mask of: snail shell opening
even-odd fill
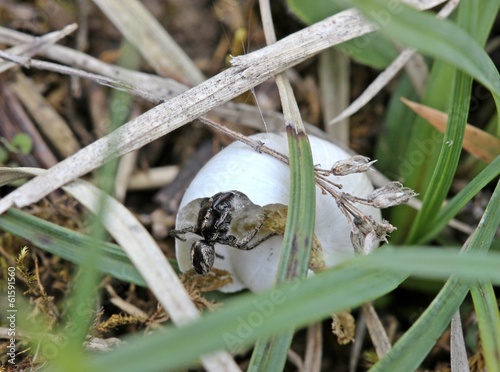
[[[210,197],[219,192],[237,190],[247,195],[252,202],[261,206],[272,203],[289,204],[290,175],[289,166],[266,154],[258,153],[243,143],[236,141],[215,155],[197,174],[186,191],[181,202],[175,228],[180,229],[196,224],[197,211],[184,208],[189,202],[199,198]],[[283,236],[274,236],[251,250],[246,251],[215,243],[216,258],[213,267],[231,272],[233,282],[221,288],[221,292],[233,292],[248,288],[252,291],[257,292],[272,288],[275,280],[283,240]],[[324,195],[316,186],[316,218],[315,233],[322,246],[327,266],[333,266],[355,255],[350,239],[350,227],[346,219],[337,206],[335,198],[328,194]],[[327,170],[337,161],[349,158],[349,154],[332,143],[309,135],[314,164]],[[365,173],[359,173],[340,177],[329,176],[330,181],[344,185],[342,191],[360,197],[365,197],[373,191],[373,187]],[[179,266],[182,272],[192,269],[190,249],[194,240],[200,238],[194,234],[186,234],[186,241],[176,240],[176,254]],[[281,153],[288,155],[288,142],[285,134],[260,133],[250,137]],[[355,204],[362,212],[373,217],[377,221],[381,221],[381,214],[379,209],[359,204]]]

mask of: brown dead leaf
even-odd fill
[[[487,163],[491,163],[500,153],[500,140],[478,128],[466,123],[466,129],[463,144],[463,148],[473,156],[482,160]],[[404,103],[417,114],[426,120],[439,131],[444,133],[447,124],[448,116],[447,114],[440,111],[418,103],[401,98],[402,102]]]

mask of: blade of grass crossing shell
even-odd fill
[[[289,144],[291,184],[290,191],[290,201],[288,211],[286,228],[278,271],[276,284],[279,285],[295,279],[305,278],[307,272],[314,230],[315,218],[315,188],[312,155],[308,138],[303,131],[296,134],[294,129],[288,126],[287,131]],[[285,332],[272,338],[259,340],[255,346],[252,356],[249,370],[282,370],[286,360],[287,353],[293,337],[294,329],[290,328]]]
[[[443,288],[430,305],[406,333],[402,336],[385,357],[380,360],[370,371],[404,371],[416,370],[434,346],[435,342],[450,323],[453,315],[463,301],[469,290],[469,285],[452,276],[447,282]],[[500,200],[500,183],[498,183],[478,227],[474,233],[465,252],[487,253],[495,236],[496,230],[500,223],[500,211],[498,207]]]
[[[306,278],[314,231],[315,219],[315,182],[311,148],[302,121],[299,109],[290,83],[284,73],[276,75],[276,82],[279,92],[285,120],[289,151],[290,171],[290,193],[285,231],[276,280],[276,287],[294,280]],[[249,371],[277,371],[283,369],[294,332],[294,326],[284,328],[283,334],[272,334],[270,338],[264,339],[259,339],[255,346],[249,367]],[[276,39],[269,1],[261,0],[259,3],[261,11],[262,20],[267,43],[275,43]],[[282,318],[276,320],[282,323]]]
[[[277,284],[281,284],[296,278],[304,278],[307,273],[315,223],[315,186],[312,156],[309,140],[304,132],[295,133],[291,127],[287,127],[287,131],[289,140],[291,183],[290,196],[290,203],[288,211],[286,230],[284,240],[285,255],[282,255],[278,271]]]

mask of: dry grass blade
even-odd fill
[[[325,127],[330,139],[335,139],[345,144],[349,144],[349,119],[345,118],[334,125],[331,121],[349,105],[350,95],[350,60],[342,53],[334,48],[331,48],[321,53],[319,63],[319,81],[321,93],[321,102],[324,119],[323,119]]]
[[[138,0],[129,0],[126,7],[123,6],[123,2],[119,0],[93,0],[127,39],[139,50],[141,54],[160,76],[170,76],[174,75],[178,80],[187,82],[193,85],[203,82],[206,79],[199,69],[158,22]]]
[[[68,65],[108,77],[113,79],[119,76],[121,81],[138,88],[147,89],[152,94],[159,98],[170,98],[186,90],[186,87],[172,79],[165,78],[108,64],[96,58],[70,48],[58,45],[48,45],[46,49],[42,49],[38,52],[46,57],[64,64]],[[0,42],[9,45],[23,43],[31,43],[36,42],[37,38],[21,32],[1,27],[0,28]]]
[[[118,201],[123,202],[127,193],[128,183],[133,172],[134,172],[137,159],[138,155],[138,151],[134,151],[127,154],[120,159],[118,164],[114,186],[114,196]]]
[[[32,117],[36,120],[40,129],[43,133],[50,141],[53,147],[57,149],[58,153],[64,157],[70,156],[80,149],[79,143],[66,122],[38,91],[37,86],[21,72],[15,74],[13,81],[9,81],[9,85],[30,113]]]
[[[365,105],[378,93],[383,89],[387,84],[404,66],[408,62],[415,52],[415,49],[406,49],[392,62],[390,66],[379,75],[377,77],[363,92],[358,98],[354,101],[343,111],[339,115],[329,122],[329,125],[332,126],[346,119],[361,109]]]
[[[304,372],[317,372],[321,371],[322,349],[323,345],[322,324],[320,323],[315,323],[307,328],[307,343],[305,355],[304,360]]]
[[[39,51],[42,55],[64,64],[72,65],[74,71],[78,71],[78,76],[91,79],[104,84],[111,84],[110,80],[92,79],[92,75],[84,76],[85,72],[76,68],[83,69],[106,77],[115,81],[115,77],[119,76],[122,81],[135,89],[137,93],[142,91],[147,92],[147,96],[157,102],[169,99],[187,90],[188,87],[179,83],[174,80],[141,72],[130,70],[105,63],[91,56],[69,48],[57,45],[53,45],[44,50]],[[272,111],[265,111],[261,113],[255,106],[239,103],[229,102],[222,106],[216,108],[209,114],[253,128],[261,130],[265,129],[261,119],[263,115],[269,131],[276,132],[281,131],[284,121],[282,114]],[[0,42],[8,44],[33,42],[37,38],[20,32],[0,27]],[[314,126],[307,124],[308,132],[319,137],[324,137],[324,133]],[[42,68],[46,65],[33,64],[33,59],[31,67]],[[67,65],[66,72],[60,70],[57,72],[69,73]],[[118,86],[118,81],[113,85]],[[129,93],[134,94],[133,90]]]
[[[475,127],[467,123],[463,144],[463,148],[475,157],[479,158],[487,163],[491,163],[500,153],[500,140],[476,127]],[[448,115],[440,111],[412,101],[402,98],[400,99],[416,113],[427,121],[433,126],[441,132],[444,133],[447,125]]]
[[[462,329],[461,318],[458,310],[453,317],[451,323],[450,347],[451,359],[451,368],[453,371],[466,372],[470,371],[465,343],[464,336]]]
[[[380,359],[387,354],[387,353],[391,348],[391,344],[389,340],[386,332],[372,304],[368,303],[362,306],[363,313],[369,333],[376,350],[377,355]]]
[[[33,67],[42,70],[51,71],[76,77],[84,78],[95,82],[102,85],[111,87],[118,90],[129,92],[137,96],[143,97],[148,100],[157,103],[164,101],[155,94],[152,94],[148,91],[128,84],[118,80],[101,75],[86,72],[82,70],[66,66],[44,61],[28,58],[23,56],[19,56],[0,51],[0,57],[18,64],[24,67],[29,68]]]
[[[106,214],[102,222],[107,230],[125,251],[156,297],[169,314],[174,322],[180,326],[198,318],[199,314],[195,305],[191,300],[182,283],[156,242],[147,231],[128,209],[114,199],[102,193],[99,189],[89,183],[77,180],[65,186],[64,190],[70,194],[86,207],[95,213],[99,208],[100,203],[106,202]],[[238,371],[239,369],[229,355],[225,352],[221,352],[202,358],[207,369],[213,371]],[[44,170],[35,168],[0,168],[0,185],[22,178],[48,173]]]
[[[5,51],[11,54],[18,55],[22,55],[27,57],[31,57],[52,44],[54,44],[77,29],[77,24],[72,24],[65,27],[59,31],[49,33],[41,37],[35,38],[31,41],[27,42],[24,44],[18,45]],[[0,73],[4,72],[13,67],[16,66],[16,63],[10,62],[2,62],[0,65]]]
[[[233,67],[163,104],[156,107],[124,125],[109,135],[97,141],[50,169],[47,174],[35,178],[13,192],[0,201],[0,213],[5,212],[11,205],[25,206],[37,201],[66,183],[93,170],[112,158],[120,156],[137,149],[213,109],[277,74],[315,54],[321,50],[360,35],[373,31],[375,27],[364,20],[357,11],[345,11],[289,36],[270,46],[244,56],[233,58]]]
[[[153,168],[143,171],[139,171],[132,173],[131,177],[128,184],[128,190],[139,190],[156,189],[171,183],[175,178],[179,172],[179,166],[164,166],[162,167]]]
[[[368,87],[350,106],[328,123],[332,125],[346,119],[358,111],[365,105],[384,87],[388,84],[390,80],[394,78],[397,73],[410,61],[415,54],[416,50],[411,48],[406,48]],[[449,16],[454,9],[458,6],[459,0],[450,0],[440,11],[437,16],[439,18],[445,18]],[[438,4],[429,3],[420,4],[409,3],[420,9],[425,9],[430,5],[434,6]],[[422,89],[417,86],[417,91],[421,93]],[[437,3],[442,3],[442,1],[436,2]]]

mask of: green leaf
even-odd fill
[[[344,8],[337,3],[333,1],[327,0],[287,0],[287,4],[291,11],[305,23],[309,25],[322,20],[326,18],[343,10]]]
[[[200,321],[177,329],[170,327],[164,332],[155,333],[146,338],[141,335],[130,336],[127,344],[108,354],[98,356],[91,361],[92,367],[101,370],[115,368],[121,371],[172,369],[193,364],[199,355],[223,348],[236,352],[253,343],[257,338],[277,334],[291,327],[300,327],[328,316],[333,312],[358,306],[367,301],[375,299],[393,289],[409,274],[428,277],[443,278],[450,274],[460,275],[462,279],[451,279],[419,322],[419,333],[424,339],[405,336],[406,344],[398,347],[398,355],[392,357],[405,359],[403,366],[407,366],[406,358],[414,359],[415,364],[424,357],[442,331],[468,291],[468,285],[463,278],[471,282],[474,278],[489,279],[500,285],[500,253],[458,255],[457,251],[437,250],[433,247],[408,249],[402,246],[400,250],[386,249],[372,255],[353,259],[339,266],[302,281],[288,284],[260,294],[244,294],[227,301],[222,310],[206,314]],[[476,231],[473,244],[478,243],[478,239],[485,239],[483,247],[475,247],[484,250],[492,236],[490,228]],[[386,360],[380,370],[415,370],[415,368],[392,369]],[[493,224],[495,219],[488,215],[487,219]],[[406,352],[412,344],[412,353]],[[148,366],[144,365],[144,360],[148,360]],[[423,346],[427,352],[421,352]],[[416,358],[410,356],[416,352]],[[412,262],[416,263],[412,269]]]
[[[500,76],[495,65],[478,42],[463,29],[450,21],[436,19],[434,15],[428,12],[421,12],[401,3],[396,3],[379,0],[351,0],[347,3],[355,5],[370,19],[380,26],[382,33],[409,46],[416,48],[423,53],[446,62],[466,73],[480,82],[493,93],[498,110],[500,107]],[[459,8],[463,6],[461,2]]]
[[[345,53],[357,62],[377,69],[384,69],[398,56],[398,52],[392,43],[383,35],[379,31],[374,32],[340,44],[336,47]]]
[[[448,111],[450,85],[454,73],[448,64],[461,68],[460,64],[471,62],[476,64],[476,70],[483,68],[485,74],[490,74],[494,82],[500,78],[496,69],[492,70],[489,59],[483,50],[478,54],[470,55],[462,61],[452,62],[461,53],[466,54],[471,52],[461,46],[465,43],[470,43],[470,48],[477,50],[483,45],[496,16],[500,1],[494,0],[475,8],[479,13],[472,35],[478,40],[479,45],[463,30],[449,21],[441,21],[428,14],[423,14],[404,8],[400,8],[403,12],[389,16],[390,20],[384,27],[384,32],[388,32],[396,38],[402,36],[406,41],[413,39],[410,44],[425,52],[430,48],[435,49],[427,53],[439,59],[433,64],[423,104],[433,107],[442,111]],[[398,168],[400,177],[407,186],[422,194],[435,191],[429,187],[430,178],[434,172],[438,156],[438,146],[442,141],[440,135],[421,119],[417,118],[413,125],[413,129],[406,155],[398,161]],[[399,228],[392,236],[392,242],[404,242],[405,235],[414,224],[415,212],[406,206],[400,206],[393,209],[391,213],[391,222]],[[441,43],[450,43],[450,48],[455,50],[449,55],[443,56],[448,49],[439,47]],[[382,9],[375,10],[371,8],[364,11],[377,15],[386,14]],[[410,19],[413,15],[424,23],[417,25]],[[413,36],[407,35],[399,29],[408,27],[406,34],[413,32]],[[430,33],[436,34],[426,39]],[[455,30],[447,35],[451,28]],[[393,20],[398,24],[393,27]],[[413,239],[420,239],[417,235]],[[465,15],[471,17],[471,13]],[[432,223],[427,225],[433,227]],[[375,2],[380,5],[379,1]]]
[[[398,83],[390,99],[389,104],[384,117],[382,130],[377,137],[377,143],[375,153],[376,164],[377,168],[383,171],[385,175],[392,179],[399,179],[399,173],[398,168],[405,154],[406,149],[411,145],[411,141],[412,126],[408,124],[414,122],[415,114],[405,106],[401,104],[400,98],[405,97],[411,99],[416,99],[416,94],[413,89],[411,82],[407,74],[404,74],[402,78]]]
[[[401,179],[405,186],[410,187],[422,195],[428,188],[428,184],[433,173],[443,136],[419,116],[411,125],[411,136],[408,140],[408,146],[404,155],[396,158],[397,164],[393,165],[399,176],[394,179]],[[455,70],[440,60],[433,64],[428,81],[427,88],[423,103],[444,111],[448,111],[449,101],[449,93],[452,87],[453,75]],[[393,225],[397,226],[398,230],[394,231],[391,237],[391,242],[395,244],[402,243],[412,226],[416,212],[406,204],[393,208],[390,212],[390,220]],[[405,122],[387,124],[393,127],[410,124]],[[405,133],[406,129],[399,129],[398,133]]]
[[[2,146],[0,146],[0,166],[2,166],[6,163],[9,158],[9,155],[6,149]]]
[[[500,156],[497,156],[497,158],[485,168],[466,186],[447,203],[439,212],[434,220],[434,223],[428,226],[428,230],[417,239],[416,244],[424,244],[434,238],[447,224],[476,194],[490,182],[500,175]]]
[[[451,97],[452,104],[446,129],[444,136],[440,154],[431,179],[424,196],[421,210],[417,214],[416,219],[410,231],[408,239],[409,242],[416,241],[435,225],[435,217],[440,209],[448,193],[456,171],[461,152],[469,109],[469,105],[471,92],[472,79],[461,72],[457,72],[454,83],[454,88]]]
[[[56,225],[16,209],[9,209],[5,215],[0,216],[0,227],[6,231],[30,241],[38,247],[46,251],[76,264],[81,264],[85,256],[83,249],[89,245],[92,240],[87,236],[79,233]],[[98,270],[113,277],[145,287],[147,286],[143,279],[120,247],[114,244],[103,242],[98,244],[102,254],[97,265]]]
[[[410,231],[408,238],[408,242],[416,241],[429,230],[431,229],[435,222],[435,217],[440,209],[449,191],[455,172],[457,168],[462,148],[469,110],[471,93],[472,79],[463,72],[457,71],[454,78],[452,92],[450,99],[451,104],[446,128],[438,160],[423,199],[423,204]],[[458,14],[458,22],[468,29],[473,28],[472,11],[472,5],[470,1],[465,1],[461,3]]]
[[[11,144],[17,151],[18,152],[24,155],[25,155],[29,154],[32,150],[33,146],[33,142],[31,138],[28,134],[24,133],[17,133],[13,138],[11,142]]]
[[[260,338],[278,334],[291,328],[303,326],[328,316],[333,312],[357,306],[367,301],[372,300],[394,289],[405,277],[398,275],[390,275],[383,271],[359,269],[355,260],[344,266],[321,273],[313,278],[294,283],[289,283],[281,287],[259,294],[245,294],[228,301],[222,310],[207,314],[199,321],[180,328],[168,327],[166,331],[155,333],[145,338],[141,334],[128,338],[127,344],[105,355],[94,356],[88,365],[92,371],[104,371],[115,369],[123,372],[174,369],[192,364],[201,355],[217,349],[226,348],[234,352],[240,351]]]
[[[454,275],[446,284],[430,305],[408,331],[404,334],[387,354],[373,367],[371,371],[406,371],[415,370],[428,354],[444,330],[449,324],[453,315],[459,307],[468,292],[468,285]],[[500,222],[500,211],[498,207],[500,203],[500,183],[498,183],[484,214],[467,247],[465,257],[470,258],[469,254],[474,253],[484,254],[488,251]],[[480,281],[484,268],[479,266],[474,271]],[[485,258],[492,259],[492,252]],[[429,264],[432,264],[432,260],[428,260]]]
[[[305,132],[299,129],[303,127],[290,84],[281,83],[278,79],[278,84],[282,101],[287,100],[294,103],[287,108],[284,103],[285,120],[289,123],[294,123],[294,128],[290,125],[286,126],[288,140],[290,168],[290,198],[287,216],[286,227],[277,275],[276,284],[278,285],[305,277],[307,273],[309,264],[315,224],[315,215],[316,193],[313,160],[309,140]],[[281,370],[284,366],[288,350],[292,340],[294,331],[293,327],[289,327],[282,334],[266,340],[260,339],[255,346],[249,369],[264,370]]]

